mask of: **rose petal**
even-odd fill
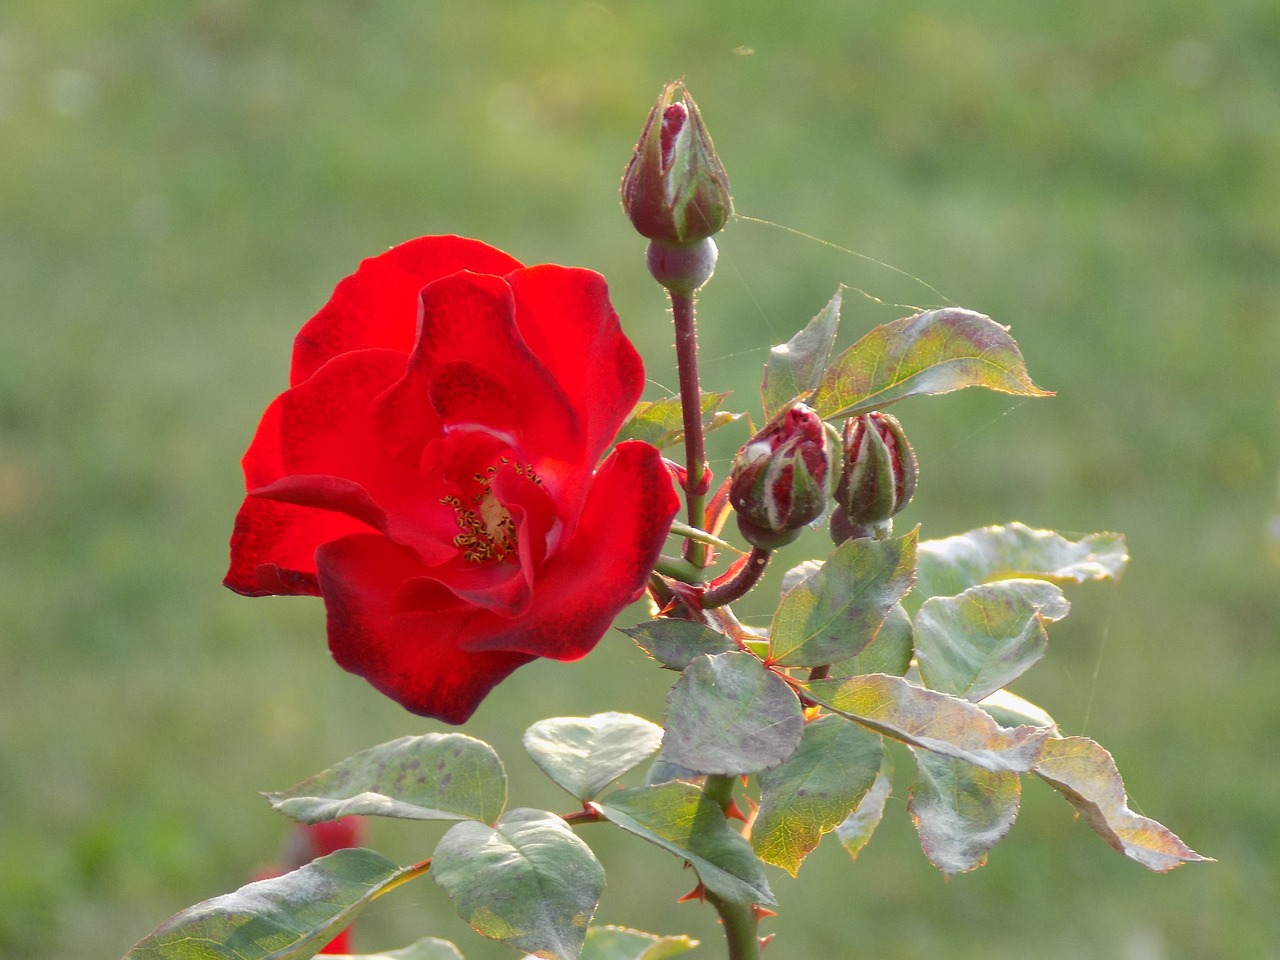
[[[224,583],[228,588],[247,596],[288,595],[320,595],[314,556],[318,544],[369,529],[366,525],[346,515],[327,511],[320,511],[251,497],[246,499],[237,516],[231,539],[231,562]]]
[[[339,283],[327,304],[302,328],[295,340],[290,384],[296,385],[309,377],[332,357],[353,350],[372,347],[386,347],[407,353],[412,349],[417,333],[418,293],[427,283],[462,270],[503,275],[522,267],[518,260],[484,243],[454,236],[422,237],[396,246],[381,255],[363,260],[356,272]]]
[[[319,581],[327,608],[329,645],[334,660],[413,712],[455,724],[466,722],[488,691],[518,667],[535,658],[531,655],[506,651],[464,652],[455,645],[461,618],[442,616],[439,611],[404,611],[396,608],[396,587],[425,571],[415,552],[374,535],[353,535],[325,545],[317,553]]]
[[[640,597],[680,503],[658,451],[646,443],[628,441],[618,445],[595,474],[575,537],[548,559],[534,585],[533,603],[524,616],[503,624],[496,617],[475,618],[460,641],[467,650],[507,650],[562,660],[578,659],[592,649],[621,609]]]

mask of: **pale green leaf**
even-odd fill
[[[552,780],[579,800],[588,800],[649,757],[659,748],[663,734],[662,728],[642,718],[627,714],[608,712],[585,718],[556,718],[539,721],[528,728],[522,742],[535,762]]]
[[[588,929],[585,946],[579,960],[664,960],[687,952],[697,947],[699,942],[686,936],[659,936],[617,926],[594,926]]]
[[[680,443],[684,436],[683,413],[680,397],[674,396],[652,401],[642,401],[638,403],[620,429],[615,442],[631,439],[641,440],[661,449]],[[701,396],[701,408],[704,430],[708,432],[739,419],[741,415],[721,411],[720,406],[727,397],[728,393],[703,392]]]
[[[854,811],[836,828],[837,836],[848,853],[855,859],[868,842],[882,819],[886,803],[891,791],[891,780],[882,768],[877,774],[874,782]]]
[[[914,395],[943,393],[972,386],[1023,396],[1049,396],[1029,379],[1022,356],[1007,329],[980,313],[953,307],[924,312],[877,327],[831,362],[810,405],[825,419],[859,415]]]
[[[682,671],[701,655],[713,655],[740,650],[738,644],[731,638],[703,624],[688,620],[665,618],[640,623],[633,627],[620,629],[650,656],[669,669]]]
[[[423,820],[475,819],[492,823],[506,804],[506,777],[500,760],[488,743],[457,733],[435,733],[403,738],[362,751],[283,792],[263,794],[276,810],[305,823],[316,823],[352,814]]]
[[[800,331],[785,344],[772,347],[765,368],[761,388],[764,413],[767,420],[793,400],[802,398],[818,387],[835,340],[843,291],[838,290],[827,305]]]
[[[891,607],[883,623],[873,639],[860,653],[849,659],[832,665],[830,675],[835,677],[873,673],[880,673],[901,676],[908,672],[913,655],[913,625],[911,619],[902,604],[898,603]]]
[[[1009,727],[1028,725],[1048,728],[1052,737],[1061,736],[1056,723],[1050,715],[1040,707],[1009,691],[1001,689],[979,701],[977,705],[990,715],[1002,726]]]
[[[1020,777],[1016,772],[987,770],[963,761],[919,750],[912,750],[918,768],[918,778],[909,800],[908,808],[916,827],[923,851],[930,862],[948,877],[978,868],[985,863],[990,849],[1007,834],[1018,812],[1020,799]]]

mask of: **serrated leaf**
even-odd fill
[[[698,942],[686,936],[659,936],[617,926],[594,926],[588,929],[585,946],[579,960],[663,960],[689,951],[698,946]]]
[[[909,798],[908,809],[917,830],[923,851],[932,864],[948,877],[975,869],[985,864],[989,850],[1007,834],[1017,816],[1020,800],[1020,777],[1017,773],[989,771],[965,762],[925,751],[913,750],[919,775]]]
[[[582,947],[588,925],[604,888],[604,871],[589,848],[560,817],[537,809],[519,808],[506,812],[493,827],[472,820],[456,824],[442,838],[433,855],[431,875],[449,895],[462,919],[480,934],[547,960],[576,960]]]
[[[873,784],[883,762],[882,737],[838,716],[828,715],[806,725],[799,748],[779,766],[759,773],[760,806],[752,826],[751,843],[761,860],[784,869],[795,876],[805,857],[815,848],[823,836],[845,821]]]
[[[347,848],[316,860],[287,874],[249,884],[233,893],[202,902],[176,914],[131,949],[123,960],[294,960],[311,956],[357,917],[369,901],[415,872],[416,868],[401,868],[369,849]]]
[[[1029,578],[1065,583],[1119,578],[1129,560],[1123,535],[1112,533],[1094,533],[1072,541],[1053,531],[1033,529],[1019,523],[982,528],[940,540],[924,541],[919,544],[916,597],[953,596],[977,584],[1006,579]]]
[[[706,775],[688,769],[677,764],[666,762],[659,757],[654,762],[646,774],[644,781],[646,786],[653,786],[675,781],[681,781],[698,784],[704,783]]]
[[[642,718],[627,714],[608,712],[585,718],[556,718],[539,721],[528,728],[523,739],[523,745],[537,765],[558,785],[580,800],[587,801],[656,752],[661,744],[663,733],[662,728]]]
[[[873,673],[881,673],[898,676],[904,675],[909,669],[913,655],[913,624],[903,605],[899,603],[891,607],[883,623],[873,639],[862,651],[852,658],[832,665],[830,674],[837,677]]]
[[[836,829],[837,837],[851,857],[855,859],[868,842],[882,819],[886,803],[891,791],[891,781],[882,768],[877,774],[874,782],[857,807]]]
[[[1028,771],[1033,767],[1049,734],[1047,730],[1026,726],[1009,729],[1001,727],[985,712],[968,702],[911,684],[902,678],[880,674],[872,674],[841,679],[819,680],[796,684],[809,698],[844,716],[909,745],[970,762],[991,770]]]
[[[1031,667],[1047,651],[1048,639],[1043,622],[1060,620],[1070,608],[1060,589],[1047,581],[1017,579],[977,585],[953,597],[933,597],[925,601],[916,615],[914,641],[919,671],[926,687],[976,702],[1007,685]]]
[[[1021,725],[1029,725],[1049,728],[1051,737],[1059,737],[1060,733],[1055,721],[1045,710],[1017,695],[1002,689],[979,701],[977,705],[990,715],[1001,725],[1007,727],[1015,727]]]
[[[607,794],[604,800],[590,805],[612,823],[667,850],[690,863],[708,890],[731,902],[773,905],[775,901],[759,861],[746,840],[729,826],[719,807],[694,785],[677,781],[655,786],[627,789]]]
[[[830,364],[810,405],[825,419],[859,415],[914,395],[944,393],[972,386],[1023,396],[1051,396],[1031,382],[1017,346],[1005,327],[976,312],[952,307],[924,312],[876,327]]]
[[[683,412],[680,398],[676,396],[652,401],[642,401],[638,403],[620,429],[615,442],[631,439],[636,439],[647,442],[660,449],[680,443],[684,438]],[[739,419],[741,415],[720,411],[720,406],[729,394],[725,393],[703,392],[700,397],[704,431],[708,432]]]
[[[859,653],[874,637],[891,609],[909,591],[914,580],[917,531],[913,531],[903,537],[879,540],[864,537],[843,542],[819,569],[787,593],[775,613],[770,632],[770,661],[786,666],[819,666],[845,660]]]
[[[326,958],[332,956],[332,960],[463,960],[463,956],[455,945],[448,941],[427,936],[406,947],[400,949],[372,954],[345,955],[341,954],[325,954]]]
[[[650,656],[669,669],[682,671],[701,655],[713,655],[740,650],[739,645],[733,639],[702,624],[693,621],[677,619],[659,619],[638,624],[631,628],[619,628]]]
[[[304,823],[316,823],[354,814],[420,820],[475,819],[490,823],[497,819],[506,803],[506,776],[498,755],[485,742],[458,733],[436,733],[402,738],[362,751],[283,792],[263,794],[276,810]]]
[[[733,651],[713,657],[701,656],[690,664],[670,690],[667,701],[661,759],[702,773],[723,774],[747,774],[778,764],[794,751],[800,740],[804,724],[799,700],[785,682],[767,669],[754,655]]]
[[[1211,861],[1195,852],[1164,826],[1129,809],[1124,786],[1113,758],[1100,744],[1083,737],[1051,738],[1046,744],[1034,772],[1065,797],[1077,810],[1088,825],[1112,847],[1154,872],[1166,872],[1186,862]]]
[[[819,386],[836,336],[843,290],[838,290],[826,306],[800,331],[785,344],[773,346],[765,366],[761,389],[764,413],[767,419],[792,401],[810,393]]]

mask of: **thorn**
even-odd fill
[[[736,800],[731,798],[723,811],[726,818],[738,819],[744,823],[750,822],[748,817],[737,804]]]
[[[707,892],[705,887],[700,881],[690,892],[677,899],[677,903],[691,902],[692,901],[705,902],[706,892]]]
[[[776,911],[763,907],[758,904],[752,904],[752,911],[757,921],[770,917],[774,917],[778,915]]]
[[[762,950],[768,947],[776,935],[772,933],[758,939]]]

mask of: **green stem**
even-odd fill
[[[673,314],[685,443],[687,482],[686,498],[688,525],[700,528],[704,522],[706,492],[703,482],[706,463],[701,403],[701,393],[697,362],[696,316],[693,291],[669,290]],[[688,539],[684,551],[686,559],[699,569],[706,567],[707,545]]]
[[[758,918],[752,905],[728,902],[715,894],[707,892],[707,900],[717,911],[724,927],[728,950],[729,960],[760,960],[760,943],[758,935]]]

